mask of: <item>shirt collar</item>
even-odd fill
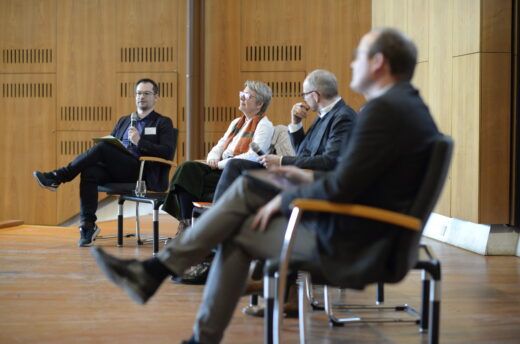
[[[339,96],[337,96],[335,100],[332,103],[325,107],[319,110],[319,117],[322,118],[341,100],[341,97]]]

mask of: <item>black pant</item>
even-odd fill
[[[93,226],[97,218],[95,214],[97,210],[98,200],[98,195],[97,186],[110,182],[131,183],[137,181],[139,170],[139,160],[134,156],[129,153],[126,153],[107,143],[102,142],[95,145],[91,148],[78,156],[66,166],[61,168],[56,171],[57,176],[61,182],[67,182],[72,180],[79,174],[81,174],[80,189],[80,196],[81,206],[80,215],[81,225],[89,226]]]
[[[226,190],[228,190],[232,183],[241,176],[244,171],[251,169],[259,169],[264,168],[262,164],[248,160],[242,159],[231,159],[227,163],[223,171],[219,181],[217,185],[213,199],[213,202],[216,202],[222,195]]]

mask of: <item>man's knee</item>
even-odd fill
[[[88,167],[83,171],[81,172],[80,176],[81,182],[97,182],[103,177],[105,173],[104,172],[100,166],[90,166],[92,167]]]

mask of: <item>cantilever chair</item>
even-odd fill
[[[167,240],[168,238],[159,238],[159,208],[164,203],[168,190],[154,191],[149,191],[142,195],[137,195],[135,191],[137,182],[143,182],[144,167],[146,162],[159,163],[164,165],[162,173],[168,178],[168,174],[171,168],[175,168],[177,164],[172,161],[156,157],[148,156],[141,156],[139,159],[141,162],[138,179],[135,183],[109,183],[98,186],[98,192],[104,192],[111,196],[118,196],[117,237],[117,246],[123,246],[123,223],[124,205],[125,201],[132,201],[136,203],[136,208],[135,212],[136,216],[136,237],[138,245],[142,245],[147,242],[153,242],[153,254],[155,255],[159,249],[159,241],[162,239]],[[151,239],[142,237],[140,231],[140,227],[139,203],[147,203],[152,205],[153,209],[153,235]],[[174,151],[175,153],[178,134],[178,129],[174,128]],[[134,236],[134,234],[127,234],[126,237]],[[109,238],[105,236],[100,238]]]
[[[441,268],[440,263],[426,246],[420,244],[423,229],[438,199],[447,176],[452,154],[453,143],[450,137],[440,136],[432,145],[429,163],[416,197],[408,214],[402,214],[382,209],[353,204],[342,204],[310,199],[296,199],[293,203],[293,208],[284,239],[280,259],[267,260],[264,271],[264,288],[266,311],[264,319],[265,323],[265,343],[281,343],[281,329],[283,318],[283,297],[286,286],[286,277],[290,269],[310,272],[313,282],[324,285],[325,307],[332,321],[339,323],[353,322],[363,320],[359,318],[339,319],[332,315],[327,286],[331,284],[311,262],[290,263],[290,258],[298,225],[302,216],[305,211],[339,214],[369,219],[399,226],[411,231],[414,235],[404,236],[401,242],[401,247],[407,248],[395,252],[392,257],[395,264],[407,267],[405,273],[412,268],[422,270],[423,282],[423,298],[421,314],[418,314],[421,332],[427,330],[429,334],[429,343],[439,343],[440,293]],[[305,324],[303,298],[305,284],[300,282],[299,298],[300,304],[300,342],[305,344]],[[396,281],[381,280],[376,282],[381,290],[384,283],[395,283]],[[336,285],[336,287],[349,288],[349,281],[342,281],[343,285]],[[427,301],[429,291],[429,305]]]

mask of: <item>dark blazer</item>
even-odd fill
[[[149,127],[156,128],[155,134],[147,134],[144,129],[137,147],[139,151],[140,155],[159,157],[168,160],[172,160],[176,149],[178,131],[174,129],[171,119],[153,111],[147,116],[148,120],[145,128]],[[167,189],[168,185],[168,174],[170,166],[158,163],[148,162],[145,165],[144,176],[148,189],[155,191],[163,191]],[[112,131],[111,135],[121,140],[130,124],[130,114],[120,118]]]
[[[296,198],[314,198],[339,202],[364,204],[400,212],[407,213],[423,178],[432,140],[440,134],[427,108],[417,92],[407,81],[396,84],[383,95],[368,102],[359,113],[358,120],[349,143],[343,150],[337,166],[334,170],[326,173],[315,172],[315,183],[282,194],[283,211],[288,214],[290,202]],[[338,282],[348,280],[351,287],[360,287],[375,281],[376,276],[386,276],[391,280],[398,280],[404,276],[393,276],[394,272],[390,270],[392,253],[399,249],[398,243],[402,235],[411,235],[409,231],[388,225],[357,218],[309,214],[304,220],[309,227],[316,229],[321,255],[321,264],[324,274],[329,280]]]
[[[348,141],[357,116],[356,112],[351,108],[341,99],[319,123],[314,122],[306,134],[302,128],[294,133],[289,134],[296,153],[295,157],[285,156],[282,159],[282,165],[294,165],[301,168],[326,171],[331,170],[336,166],[342,143]],[[317,130],[312,139],[309,133],[313,130]]]

